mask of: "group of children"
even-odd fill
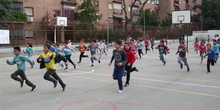
[[[119,88],[118,93],[122,93],[124,91],[124,87],[128,87],[130,80],[130,73],[134,71],[138,71],[136,67],[132,67],[134,63],[138,57],[136,54],[138,53],[140,59],[144,53],[142,51],[145,47],[146,53],[151,49],[147,49],[150,43],[153,51],[154,42],[146,39],[143,43],[139,38],[136,42],[134,39],[129,39],[129,42],[122,43],[124,42],[121,40],[115,41],[115,50],[113,50],[113,54],[110,61],[109,65],[110,67],[114,59],[115,60],[114,64],[113,79],[118,81]],[[71,60],[71,56],[72,52],[75,52],[75,48],[70,41],[64,43],[64,47],[61,49],[59,49],[59,44],[52,45],[49,41],[44,46],[44,52],[40,54],[40,56],[37,60],[38,63],[40,63],[40,68],[46,68],[47,70],[44,75],[44,79],[52,82],[55,88],[58,82],[58,80],[64,92],[66,85],[58,75],[57,76],[55,63],[60,62],[61,59],[65,64],[67,70],[68,68],[67,60],[76,68],[76,64]],[[28,57],[21,55],[21,47],[14,47],[14,52],[15,56],[13,61],[5,60],[10,65],[17,64],[17,71],[10,75],[14,80],[19,81],[22,88],[24,83],[31,87],[32,87],[31,91],[35,90],[37,86],[28,80],[25,74],[25,61],[29,62],[32,68],[35,62],[31,58],[34,52],[31,43],[26,43],[27,49],[23,52],[28,55]],[[213,46],[209,43],[205,45],[205,41],[203,39],[199,45],[198,43],[198,39],[196,39],[194,44],[195,52],[200,51],[201,63],[206,56],[208,56],[207,61],[207,72],[210,73],[210,65],[214,65],[217,62],[220,50],[220,39],[216,40],[213,40]],[[80,64],[83,57],[89,57],[88,55],[84,55],[85,51],[90,51],[91,57],[91,66],[94,66],[94,60],[97,60],[100,64],[100,60],[103,53],[107,55],[106,51],[107,51],[106,43],[102,41],[98,42],[96,40],[92,40],[89,46],[86,45],[82,39],[78,48],[80,52],[79,61]],[[189,52],[184,42],[185,41],[180,41],[177,50],[176,54],[178,54],[178,62],[182,70],[183,64],[187,67],[187,71],[190,72],[189,64],[187,63],[186,52]],[[154,48],[159,50],[159,58],[165,66],[166,62],[164,56],[171,50],[167,46],[165,40],[161,40],[159,45]],[[123,76],[126,76],[126,81],[124,86],[122,80]],[[21,78],[17,77],[20,76]]]
[[[203,63],[203,59],[207,57],[208,55],[207,62],[207,73],[211,72],[210,71],[210,65],[214,66],[215,63],[217,63],[219,55],[220,49],[220,39],[213,39],[212,42],[213,40],[213,45],[210,43],[208,43],[206,44],[205,40],[201,40],[200,45],[198,40],[196,37],[194,44],[193,42],[194,48],[194,50],[197,54],[199,50],[201,59],[200,63]]]

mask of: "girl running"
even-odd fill
[[[187,49],[184,43],[184,41],[180,41],[179,44],[178,49],[176,53],[177,54],[179,54],[178,61],[178,62],[180,65],[181,70],[183,67],[183,63],[181,62],[184,62],[184,66],[185,64],[187,68],[187,72],[191,71],[190,70],[189,65],[188,66],[186,55]]]
[[[206,47],[205,42],[203,39],[200,44],[199,46],[198,44],[198,49],[200,52],[201,61],[199,62],[202,63],[203,62],[203,58],[206,51]]]
[[[68,42],[65,42],[64,44],[64,48],[62,50],[62,54],[63,52],[66,58],[74,67],[74,69],[76,69],[76,65],[71,59],[71,53],[76,51],[68,46]]]
[[[144,46],[140,40],[137,40],[137,45],[139,57],[140,59],[142,54],[143,54],[142,50]],[[130,46],[129,47],[130,49]]]
[[[154,43],[155,45],[154,39],[151,39],[150,42],[152,51],[153,49],[154,51]]]
[[[99,48],[98,47],[96,44],[96,40],[92,40],[90,45],[88,47],[89,51],[90,49],[91,56],[91,60],[92,64],[91,67],[95,66],[94,65],[94,60],[97,60],[100,64],[100,59],[97,59],[96,56],[96,49],[102,50]]]
[[[27,54],[30,59],[33,55],[34,54],[34,50],[32,44],[27,42],[26,44],[26,48],[27,47],[25,51],[23,49],[24,54]]]
[[[160,45],[159,45],[154,49],[158,49],[159,51],[159,56],[160,60],[163,62],[164,66],[166,63],[165,59],[163,55],[165,54],[166,56],[166,54],[169,50],[169,48],[164,44],[164,40],[162,40],[160,41]]]
[[[195,51],[197,55],[198,51],[198,48],[199,42],[197,38],[195,38],[195,42],[193,43],[194,47],[194,53]]]

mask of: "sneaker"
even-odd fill
[[[118,90],[118,93],[120,93],[124,92],[124,90]]]
[[[66,84],[65,83],[62,87],[63,91],[65,91]]]
[[[202,64],[202,60],[200,63]]]
[[[38,86],[34,85],[31,90],[32,91],[34,91],[37,87]]]
[[[93,65],[92,63],[91,67],[95,66]]]
[[[125,87],[127,87],[129,84],[126,83],[124,86]]]
[[[76,64],[72,65],[74,66],[74,69],[76,69]]]
[[[191,71],[190,70],[190,68],[187,68],[187,72]]]
[[[134,71],[138,72],[138,69],[135,67],[134,66]]]
[[[183,64],[180,64],[180,68],[182,69],[183,68]]]
[[[54,88],[56,88],[58,81],[57,83],[57,79],[54,83],[53,81],[54,84]]]
[[[100,60],[98,60],[98,63],[100,63]]]
[[[21,88],[22,88],[25,82],[25,80],[23,80],[19,83],[21,84]]]
[[[78,64],[80,63],[82,62],[78,62]]]
[[[165,65],[166,63],[164,60],[163,64]]]
[[[64,70],[67,70],[68,69],[67,65]]]

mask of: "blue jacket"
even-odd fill
[[[208,59],[214,60],[215,58],[215,53],[213,49],[209,50],[207,50],[207,54],[204,56],[208,56]]]
[[[27,57],[20,54],[19,54],[15,56],[13,60],[14,61],[9,62],[11,61],[8,61],[7,64],[12,65],[17,64],[17,69],[25,72],[25,61],[29,62],[32,67],[34,65],[32,60],[31,60]]]
[[[214,45],[213,44],[212,49],[213,49],[215,53],[219,53],[220,45],[218,44]]]

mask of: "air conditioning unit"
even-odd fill
[[[27,22],[34,22],[34,18],[32,17],[28,17],[27,20]]]

